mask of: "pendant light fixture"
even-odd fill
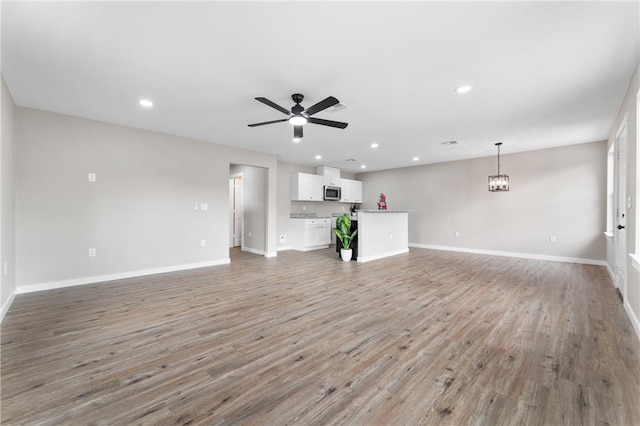
[[[500,174],[500,147],[503,143],[499,142],[495,144],[498,148],[498,175],[490,175],[488,178],[488,188],[490,192],[502,192],[509,191],[509,176],[505,174]]]

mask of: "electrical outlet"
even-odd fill
[[[200,245],[201,247],[205,247],[206,245],[206,240],[202,239],[200,241]]]
[[[250,230],[248,233],[248,238],[251,238],[252,236],[252,234]]]
[[[287,235],[280,235],[280,243],[286,243],[287,241]]]
[[[304,211],[306,211],[306,207],[304,204],[302,207],[303,212]]]
[[[557,237],[555,236],[551,236],[549,240],[550,243],[557,243]]]
[[[458,231],[455,232],[455,237],[460,237],[460,232]]]
[[[200,210],[207,211],[208,209],[208,204],[206,203],[201,203],[200,206]]]
[[[96,182],[96,174],[94,173],[89,173],[88,176],[88,182]]]
[[[88,256],[91,257],[96,257],[96,249],[94,248],[89,248],[88,251]]]

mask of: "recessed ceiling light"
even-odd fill
[[[316,154],[315,159],[318,160],[322,159],[322,156],[321,155],[317,155]]]
[[[363,164],[363,165],[360,166],[360,168],[365,169],[367,166]]]
[[[138,104],[144,107],[149,108],[153,106],[153,102],[149,100],[145,99],[140,99]]]
[[[469,85],[464,85],[455,89],[455,92],[460,94],[469,92],[471,90],[471,86]]]
[[[377,143],[372,143],[370,146],[370,147],[376,149],[374,148],[378,148],[379,144]]]
[[[419,157],[413,157],[412,160],[414,161],[418,161],[419,159]]]

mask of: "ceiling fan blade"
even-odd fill
[[[347,127],[348,123],[334,121],[321,119],[312,117],[308,117],[310,118],[307,118],[308,123],[316,124],[333,127],[343,129]]]
[[[296,125],[298,126],[294,126],[294,139],[296,138],[301,139],[303,136],[303,126],[301,125]]]
[[[289,115],[290,111],[263,97],[256,97],[255,99],[285,114]]]
[[[282,119],[278,120],[272,120],[274,121],[263,122],[251,124],[247,125],[250,127],[254,127],[259,126],[276,123],[288,121],[288,119]]]
[[[330,96],[325,99],[312,106],[305,110],[305,115],[310,116],[314,114],[330,107],[339,103],[339,100],[334,97]]]

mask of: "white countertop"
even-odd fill
[[[356,210],[356,212],[369,213],[407,213],[410,211],[406,210],[384,210],[371,209],[367,210]]]

